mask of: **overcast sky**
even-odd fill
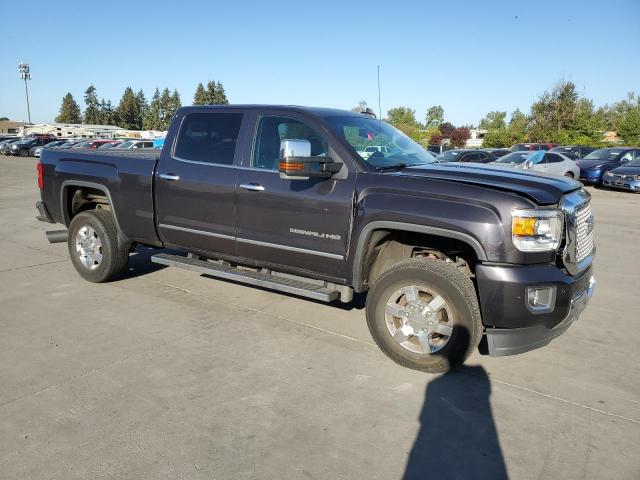
[[[417,118],[422,121],[429,105],[442,104],[446,119],[456,124],[477,124],[488,110],[527,110],[534,99],[561,77],[576,83],[579,92],[593,99],[597,106],[624,98],[629,91],[640,91],[640,0],[562,0],[415,1],[249,1],[57,2],[1,2],[3,23],[0,53],[0,116],[26,121],[24,85],[18,78],[17,61],[30,62],[33,79],[29,84],[32,122],[51,122],[57,114],[64,93],[71,92],[82,107],[84,89],[93,82],[100,97],[110,98],[115,106],[126,86],[144,90],[148,99],[156,87],[178,88],[184,104],[190,104],[198,81],[221,80],[232,103],[270,103],[351,108],[363,99],[378,110],[376,68],[381,67],[382,111],[399,105],[415,109]]]

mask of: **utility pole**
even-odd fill
[[[19,63],[19,78],[23,79],[25,83],[25,87],[26,99],[28,114],[28,123],[31,124],[30,111],[29,99],[28,90],[28,86],[27,81],[31,79],[30,68],[29,64],[25,63]]]

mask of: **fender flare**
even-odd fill
[[[62,215],[64,224],[68,227],[71,221],[67,207],[67,197],[66,192],[69,187],[87,187],[102,191],[107,198],[111,207],[111,212],[113,216],[118,232],[121,237],[125,237],[125,236],[120,227],[112,198],[109,189],[104,185],[96,183],[79,180],[66,180],[61,184],[60,202]]]
[[[353,277],[352,282],[356,291],[361,291],[363,282],[362,278],[364,267],[364,259],[365,249],[374,230],[391,230],[421,233],[458,240],[463,242],[470,246],[480,261],[487,261],[487,255],[483,247],[478,240],[468,234],[453,230],[430,226],[393,221],[372,221],[364,226],[361,231],[358,240],[354,257],[353,268]]]

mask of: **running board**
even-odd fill
[[[325,285],[316,285],[299,280],[254,271],[239,269],[219,262],[203,260],[196,258],[163,253],[150,257],[153,263],[192,270],[207,275],[273,290],[284,292],[325,302],[330,302],[340,297],[340,292]]]

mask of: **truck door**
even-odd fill
[[[234,255],[236,222],[235,207],[235,193],[237,176],[236,147],[244,115],[237,110],[224,111],[203,109],[187,111],[182,118],[176,117],[175,122],[181,122],[174,143],[163,149],[155,180],[155,193],[158,233],[165,244],[190,250]]]
[[[311,144],[311,156],[336,156],[327,138],[296,115],[288,113],[284,115],[274,114],[257,116],[253,148],[248,148],[239,172],[237,196],[238,218],[237,222],[238,256],[277,266],[284,266],[301,272],[308,271],[321,274],[337,281],[346,277],[346,264],[345,260],[351,224],[356,172],[351,170],[341,179],[332,178],[328,179],[291,180],[281,179],[278,170],[279,163],[280,141],[284,138],[309,140]]]

